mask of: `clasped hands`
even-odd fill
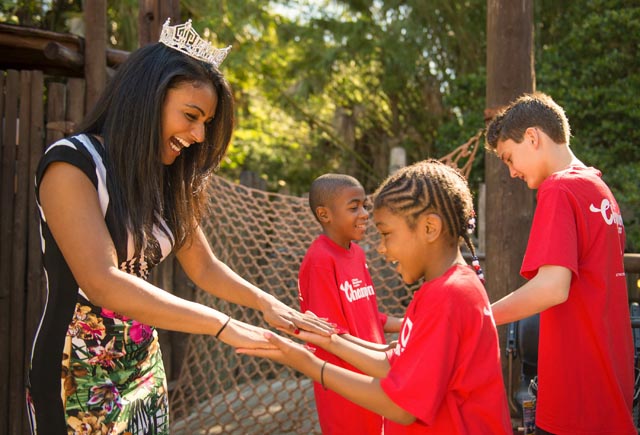
[[[357,339],[347,334],[338,334],[334,324],[328,323],[326,319],[319,318],[313,313],[309,311],[303,313],[298,313],[307,323],[299,322],[297,317],[294,321],[296,328],[276,327],[277,330],[293,336],[308,344],[300,343],[289,338],[281,336],[270,331],[264,330],[263,336],[267,343],[268,347],[258,346],[237,346],[236,353],[267,358],[292,367],[304,372],[303,368],[315,358],[314,354],[315,350],[309,344],[319,347],[331,352],[331,345],[336,345],[337,341],[346,340],[366,349],[383,352],[395,348],[396,341],[386,344],[372,343]],[[331,329],[327,332],[327,324]]]
[[[297,335],[303,331],[323,337],[328,337],[337,332],[334,325],[310,312],[302,313],[291,308],[280,302],[273,301],[262,310],[265,321],[271,326],[282,332]],[[218,338],[227,344],[237,348],[250,349],[276,349],[275,345],[266,338],[272,333],[266,329],[236,320],[232,319]]]

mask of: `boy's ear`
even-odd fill
[[[436,240],[441,234],[443,230],[443,223],[442,218],[437,214],[433,213],[429,213],[424,216],[422,223],[422,230],[424,233],[428,242],[432,242]]]
[[[324,206],[320,206],[316,208],[316,214],[318,218],[321,223],[328,223],[330,220],[330,212],[328,208]]]
[[[530,127],[525,130],[524,136],[524,140],[527,145],[531,145],[535,148],[539,148],[540,141],[539,132],[537,128],[533,127]]]

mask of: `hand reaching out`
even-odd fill
[[[307,347],[288,338],[280,336],[269,331],[265,331],[264,338],[272,347],[270,348],[253,348],[239,347],[235,350],[238,354],[242,354],[267,358],[279,363],[289,366],[308,375],[306,372],[312,364],[314,359],[318,360]],[[306,336],[311,335],[321,336],[317,334],[301,332]]]
[[[336,336],[325,336],[302,330],[295,336],[303,341],[320,347],[348,362],[369,376],[383,378],[388,374],[390,367],[389,362],[384,352],[366,348],[357,343],[353,343]],[[321,359],[315,356],[313,351],[307,346],[288,338],[279,336],[271,332],[266,332],[264,336],[277,349],[257,349],[237,348],[236,353],[267,358],[279,363],[289,366],[318,381],[320,369],[323,363]]]
[[[335,325],[330,323],[310,312],[302,313],[273,298],[269,302],[262,310],[265,321],[275,328],[286,331],[288,333],[297,334],[300,330],[304,330],[316,333],[321,335],[328,336],[336,332]]]
[[[306,343],[308,343],[324,349],[326,350],[331,343],[332,339],[332,335],[326,335],[319,333],[308,331],[303,329],[301,330],[293,331],[286,329],[282,328],[278,328],[278,331],[288,334]],[[313,313],[307,312],[307,315],[315,316]]]
[[[230,319],[224,328],[219,334],[218,338],[225,343],[236,348],[261,349],[275,349],[275,346],[268,341],[265,337],[265,334],[269,332],[262,328],[248,324],[238,320]]]

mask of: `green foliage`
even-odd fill
[[[221,175],[236,180],[244,170],[256,172],[270,189],[302,194],[316,176],[329,171],[347,172],[359,178],[370,191],[386,176],[390,149],[400,145],[407,151],[408,163],[428,157],[442,157],[466,141],[484,126],[486,29],[486,0],[288,0],[254,1],[220,0],[180,0],[182,19],[193,18],[195,28],[216,46],[234,45],[222,68],[234,89],[237,106],[237,124],[231,149],[221,168]],[[628,235],[628,250],[640,251],[640,151],[638,147],[640,110],[636,97],[640,88],[639,48],[640,42],[640,6],[633,0],[592,0],[588,2],[564,2],[541,0],[535,2],[535,47],[537,88],[552,95],[566,110],[573,130],[572,147],[584,162],[599,168],[621,205]],[[0,21],[68,32],[70,19],[81,14],[82,1],[7,0],[0,4]],[[128,50],[135,49],[138,1],[132,0],[108,1],[111,45]],[[483,152],[479,153],[470,175],[473,190],[484,179]]]
[[[109,0],[107,7],[107,15],[109,22],[109,39],[110,45],[121,50],[132,51],[138,48],[138,15],[139,5],[137,0]]]
[[[0,23],[18,24],[33,27],[38,26],[44,19],[43,1],[39,0],[5,0],[0,3]]]
[[[640,149],[637,145],[640,141],[640,110],[637,97],[640,86],[640,6],[636,2],[605,0],[598,0],[582,4],[567,4],[562,14],[563,19],[557,19],[549,28],[548,40],[540,47],[537,80],[539,89],[552,95],[566,110],[572,129],[572,148],[582,161],[603,171],[603,179],[609,184],[621,207],[627,233],[627,250],[635,253],[640,249]]]
[[[483,128],[485,123],[484,118],[486,79],[484,65],[476,72],[463,75],[452,82],[451,90],[446,95],[444,99],[444,105],[450,108],[454,115],[446,120],[439,126],[436,141],[436,148],[440,151],[440,155],[445,155],[467,141]],[[484,149],[479,149],[475,159],[469,177],[469,183],[474,195],[477,194],[478,185],[484,181]],[[484,136],[479,146],[483,148]]]
[[[457,112],[442,103],[456,82],[459,72],[474,71],[483,66],[484,39],[476,36],[484,34],[484,1],[476,0],[456,3],[441,0],[429,2],[303,1],[273,2],[266,6],[252,2],[218,2],[225,16],[209,18],[209,25],[217,30],[218,39],[229,42],[228,35],[233,38],[234,51],[224,69],[237,93],[238,107],[238,127],[233,146],[221,171],[236,178],[242,168],[260,173],[270,187],[287,185],[292,193],[304,192],[313,178],[329,170],[350,173],[359,178],[368,189],[373,189],[387,173],[389,151],[394,146],[405,146],[410,162],[430,156],[436,157],[463,143],[483,125],[483,120],[465,130],[473,132],[460,141],[461,134],[439,140],[438,129],[443,122],[459,122]],[[286,158],[277,155],[282,151],[290,153]]]
[[[4,0],[0,5],[0,23],[6,23],[15,24],[27,27],[33,27],[50,30],[58,32],[66,32],[70,29],[66,21],[70,18],[81,16],[82,6],[82,0],[59,1],[55,2],[39,0]]]

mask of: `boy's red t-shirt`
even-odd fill
[[[386,322],[387,316],[379,311],[372,280],[368,270],[365,253],[356,243],[352,243],[348,250],[337,244],[322,233],[310,246],[300,267],[298,283],[299,287],[300,307],[302,312],[309,310],[317,315],[337,324],[339,333],[345,333],[375,343],[385,343],[383,326]],[[314,382],[314,392],[319,420],[323,435],[381,434],[382,426],[382,417],[349,401],[331,390],[324,390],[319,384]],[[356,368],[318,347],[315,352],[316,356],[333,364],[360,373]]]
[[[423,284],[416,293],[407,310],[396,349],[390,353],[391,368],[387,377],[381,380],[381,387],[394,402],[417,418],[415,423],[405,426],[385,419],[384,435],[414,434],[511,434],[512,430],[501,367],[499,344],[497,332],[486,293],[476,274],[470,267],[459,265],[451,268],[442,276]]]
[[[568,300],[542,312],[540,316],[538,371],[538,397],[535,423],[542,429],[555,434],[591,433],[606,434],[637,434],[632,421],[631,413],[634,379],[632,335],[623,260],[625,234],[619,208],[612,194],[596,169],[575,166],[552,175],[542,183],[537,194],[537,205],[521,273],[527,279],[533,278],[541,266],[548,265],[564,266],[572,271],[572,277]]]

